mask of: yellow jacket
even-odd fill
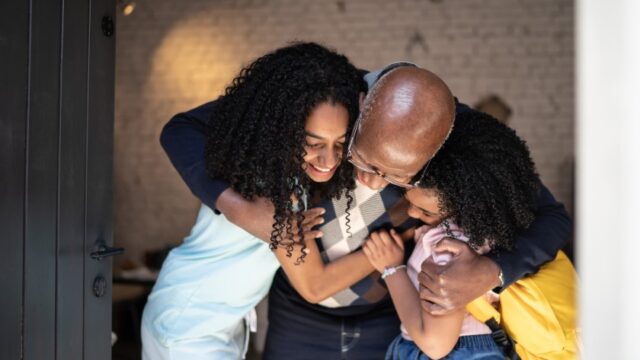
[[[579,352],[579,332],[577,325],[575,300],[577,276],[571,262],[563,252],[559,252],[554,260],[542,266],[538,273],[524,278],[507,287],[500,295],[500,301],[497,310],[482,296],[468,305],[467,309],[474,317],[483,322],[487,322],[491,318],[495,319],[513,340],[515,344],[515,350],[522,360],[561,360],[576,359]]]

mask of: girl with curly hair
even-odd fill
[[[210,176],[225,180],[236,193],[245,199],[270,202],[273,206],[273,225],[269,243],[264,242],[234,224],[213,209],[202,205],[193,229],[182,245],[172,250],[165,262],[145,308],[142,323],[143,359],[237,359],[245,355],[249,328],[256,328],[254,307],[267,293],[275,272],[281,264],[294,285],[303,291],[322,283],[325,297],[349,286],[369,274],[373,269],[361,251],[325,266],[315,241],[304,241],[305,234],[321,221],[319,209],[305,210],[311,197],[339,197],[354,187],[353,168],[343,160],[346,140],[358,114],[358,98],[367,89],[360,72],[345,57],[314,43],[298,43],[262,56],[244,69],[217,101],[204,105],[213,118],[207,130],[206,166]]]
[[[438,241],[446,237],[462,240],[482,255],[492,249],[513,249],[516,233],[529,227],[535,218],[536,200],[540,184],[526,144],[511,129],[484,113],[469,111],[457,115],[451,134],[441,149],[420,174],[418,186],[408,191],[405,196],[411,204],[408,214],[426,224],[415,231],[416,246],[406,265],[403,265],[404,244],[395,233],[382,232],[374,233],[364,247],[364,251],[374,267],[382,273],[402,323],[402,333],[391,344],[387,353],[387,359],[464,359],[504,359],[504,355],[493,339],[489,327],[475,319],[463,309],[446,315],[434,316],[421,309],[417,279],[422,262],[430,257],[437,263],[446,264],[453,254],[436,247]],[[485,295],[493,302],[497,301],[498,294],[491,292]]]

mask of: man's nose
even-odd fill
[[[385,187],[389,183],[381,177],[375,174],[369,173],[359,170],[358,171],[358,176],[364,184],[368,187],[373,190],[379,190]]]

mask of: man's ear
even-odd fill
[[[360,92],[359,97],[359,109],[361,112],[363,107],[366,94],[364,92]]]

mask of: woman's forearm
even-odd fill
[[[286,249],[280,248],[276,250],[276,254],[287,276],[294,287],[306,300],[312,303],[317,303],[356,283],[374,271],[366,256],[360,251],[349,254],[327,264],[323,262],[318,248],[314,241],[309,241],[307,245],[307,253],[302,264],[295,265],[296,261],[300,255],[300,247],[296,246],[291,257],[287,257]]]
[[[361,250],[347,255],[327,264],[323,264],[323,269],[319,278],[315,285],[315,292],[320,301],[325,299],[353,285],[375,271],[375,270]]]

